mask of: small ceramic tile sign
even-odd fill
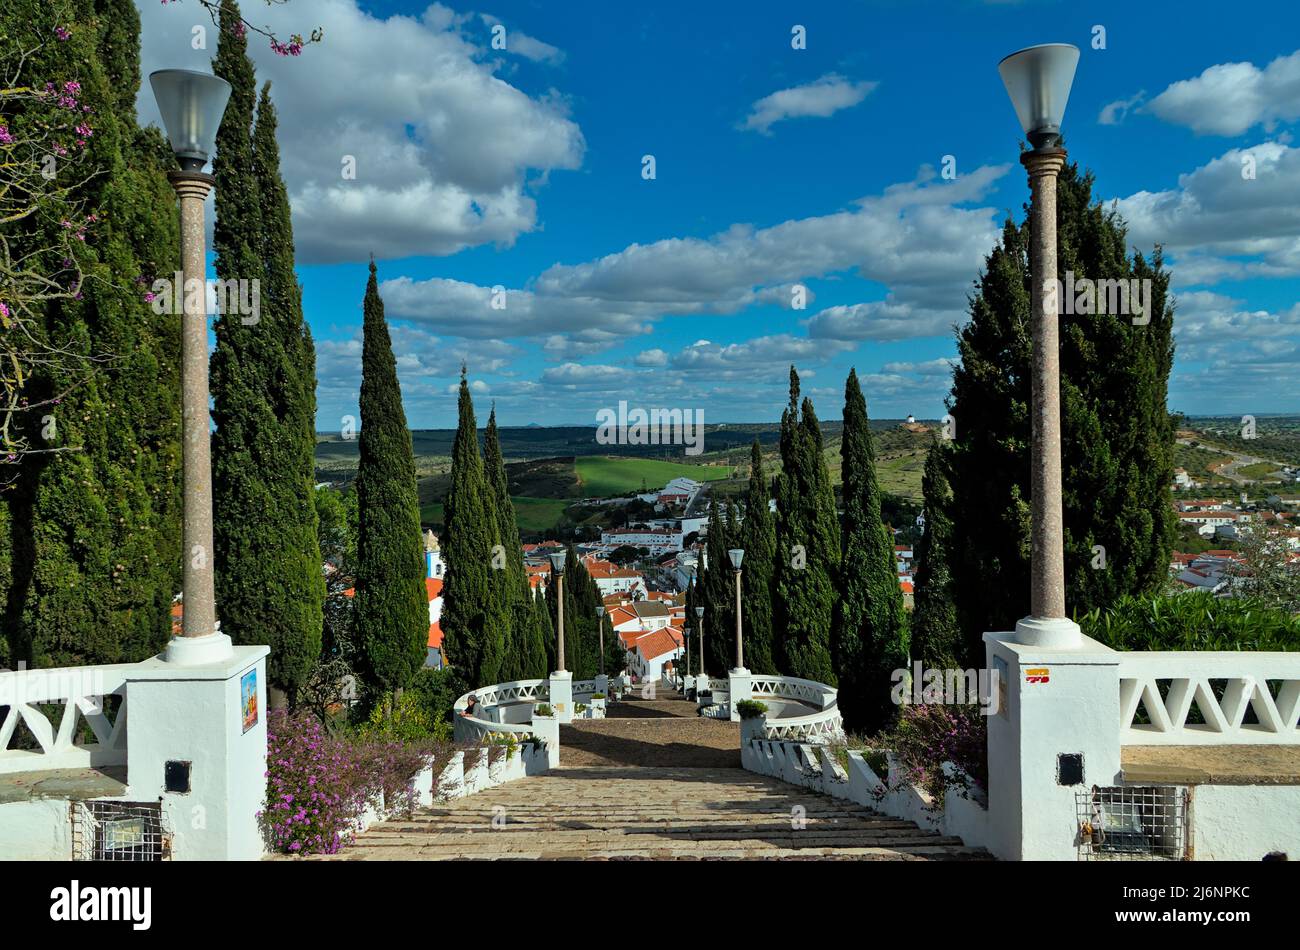
[[[246,732],[257,724],[259,718],[257,682],[257,669],[255,667],[244,674],[241,680],[241,701],[243,733]]]
[[[1039,668],[1025,668],[1025,682],[1028,684],[1045,684],[1049,682],[1050,678],[1050,669],[1045,667]]]

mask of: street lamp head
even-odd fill
[[[1026,136],[1035,149],[1059,146],[1061,125],[1080,54],[1078,48],[1068,44],[1043,44],[1022,49],[1007,56],[999,64],[998,68]]]
[[[606,607],[603,605],[597,607],[598,617],[603,618],[606,612]]]
[[[744,553],[743,549],[729,549],[728,555],[734,570],[739,572],[741,569]]]
[[[702,619],[704,612],[704,607],[700,606],[695,607],[695,612],[697,619],[702,621]]]
[[[165,69],[152,72],[149,78],[172,149],[185,171],[199,172],[215,151],[215,140],[231,91],[231,86],[226,80],[206,72],[182,69]]]
[[[567,555],[567,551],[562,549],[549,555],[549,559],[554,573],[559,574],[563,574],[565,569],[565,564]]]

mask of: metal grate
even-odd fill
[[[1188,860],[1190,847],[1188,814],[1189,796],[1187,789],[1173,786],[1093,786],[1091,790],[1081,790],[1076,793],[1078,828],[1078,860]]]
[[[74,801],[71,805],[73,859],[79,861],[116,861],[139,862],[169,860],[171,848],[171,834],[165,824],[160,802]]]

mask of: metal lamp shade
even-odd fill
[[[606,608],[602,605],[597,608],[598,617],[603,618],[606,612]]]
[[[1042,147],[1056,144],[1080,54],[1077,47],[1067,44],[1044,44],[1020,50],[1004,58],[999,64],[998,69],[1025,133],[1035,147]]]
[[[230,83],[212,74],[185,69],[166,69],[150,73],[150,81],[170,143],[182,166],[190,170],[200,170],[215,151],[215,140],[231,91]]]
[[[728,555],[734,570],[740,571],[741,569],[744,553],[743,549],[729,549]]]
[[[704,607],[695,607],[695,613],[698,619],[702,619],[704,612]]]
[[[549,555],[549,559],[551,563],[553,571],[557,573],[564,573],[567,551],[563,550]]]

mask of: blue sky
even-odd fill
[[[1300,412],[1300,164],[1300,13],[1290,3],[1228,10],[1217,4],[902,2],[566,4],[493,0],[487,8],[386,0],[299,0],[272,8],[247,0],[245,14],[284,33],[324,26],[325,40],[291,61],[273,56],[258,37],[251,44],[261,77],[271,79],[280,112],[284,171],[292,196],[305,308],[319,347],[318,429],[329,432],[357,410],[361,308],[369,252],[376,254],[412,427],[454,426],[458,365],[468,362],[481,421],[494,401],[503,424],[593,424],[598,409],[619,404],[703,409],[706,422],[778,419],[792,361],[824,418],[839,418],[845,374],[856,365],[874,417],[940,416],[966,293],[1008,210],[1018,216],[1028,193],[1016,151],[1021,133],[995,67],[1002,55],[1034,42],[1072,42],[1083,51],[1064,123],[1070,157],[1096,172],[1098,197],[1117,201],[1139,249],[1164,243],[1179,303],[1170,408],[1198,414]],[[167,6],[141,0],[145,70],[167,66],[206,68],[216,42],[194,51],[193,28],[209,22],[193,0]],[[807,287],[806,308],[791,308],[794,286]],[[139,100],[144,121],[157,116],[146,90]],[[793,27],[806,28],[806,49],[792,49]],[[504,27],[505,49],[493,49],[493,26]],[[356,178],[342,176],[346,155],[356,159]],[[654,156],[654,180],[642,177],[645,155]],[[504,287],[504,310],[490,305],[496,287]],[[940,176],[947,155],[957,178]]]

